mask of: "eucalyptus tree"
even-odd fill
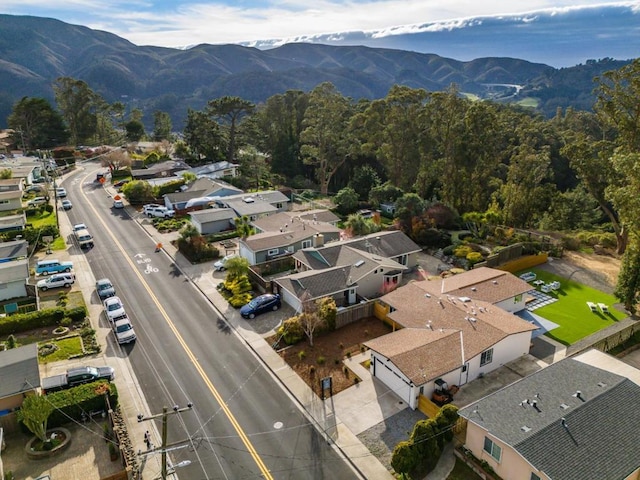
[[[95,136],[98,126],[98,120],[97,115],[99,110],[103,107],[105,103],[101,96],[93,91],[84,81],[68,77],[59,77],[56,81],[53,86],[57,106],[69,129],[71,144],[78,144],[87,143]]]
[[[320,192],[324,195],[328,194],[330,182],[335,173],[347,160],[353,152],[353,138],[350,124],[354,112],[354,108],[349,99],[341,95],[331,83],[326,82],[319,85],[310,93],[308,106],[305,112],[303,123],[304,130],[300,134],[301,148],[301,153],[304,163],[311,166],[315,169],[315,175],[320,187]]]
[[[15,131],[13,139],[16,144],[27,149],[45,149],[64,144],[69,137],[69,133],[60,114],[54,110],[48,101],[43,98],[24,97],[14,104],[12,111],[7,120],[9,128]]]
[[[374,154],[384,167],[388,178],[395,185],[404,190],[408,190],[412,187],[420,167],[420,146],[424,136],[424,103],[430,96],[424,89],[414,89],[404,86],[394,85],[384,99],[372,101],[363,112],[356,115],[354,119],[361,142],[363,152]]]
[[[240,123],[245,116],[252,114],[255,110],[255,105],[251,102],[235,96],[226,96],[209,101],[206,111],[209,116],[215,120],[224,120],[223,126],[227,129],[227,149],[226,158],[228,162],[233,162],[236,156],[237,138],[237,130]]]

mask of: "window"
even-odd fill
[[[281,209],[283,208],[283,204],[281,203],[276,203],[276,207],[277,209]]]
[[[500,447],[490,439],[487,437],[485,437],[484,442],[484,448],[483,446],[484,451],[490,454],[496,461],[500,462],[501,456],[501,447]]]
[[[302,243],[302,248],[309,248],[313,245],[312,244],[311,240],[303,240]]]
[[[541,480],[541,479],[538,475],[533,472],[531,474],[530,480]]]
[[[481,354],[481,356],[480,365],[483,366],[492,362],[493,353],[493,349],[489,349]]]
[[[522,294],[521,294],[514,296],[514,303],[517,303],[521,302],[522,298]]]
[[[269,256],[273,256],[278,254],[279,253],[279,249],[275,248],[277,249],[272,249],[268,250],[267,255]]]

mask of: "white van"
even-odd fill
[[[87,229],[81,229],[74,232],[75,236],[80,248],[92,248],[94,245],[93,238]]]

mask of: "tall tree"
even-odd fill
[[[71,143],[76,145],[89,142],[95,134],[97,129],[97,116],[96,111],[98,106],[105,101],[89,87],[84,81],[71,78],[72,77],[60,77],[56,81],[53,87],[57,105],[69,129]]]
[[[340,94],[331,83],[326,82],[314,88],[310,95],[308,107],[303,121],[304,129],[301,134],[301,153],[305,163],[314,167],[321,194],[328,194],[330,181],[341,165],[345,163],[352,151],[351,141],[350,126],[353,110],[349,100]]]
[[[197,160],[200,161],[203,157],[213,161],[218,161],[223,159],[227,144],[226,139],[220,129],[219,125],[210,118],[208,114],[202,111],[197,111],[190,109],[187,112],[187,118],[185,127],[183,132],[184,136],[184,140]]]
[[[59,113],[54,110],[46,99],[24,97],[14,104],[12,111],[8,118],[8,124],[10,128],[15,130],[14,142],[26,149],[45,149],[66,143],[69,138],[69,134]]]
[[[171,138],[172,124],[170,115],[166,112],[158,111],[154,111],[154,124],[153,139],[156,141],[167,140]]]
[[[253,113],[255,109],[255,105],[247,100],[232,96],[225,96],[221,98],[209,101],[207,111],[212,118],[220,120],[224,120],[228,130],[227,161],[233,163],[236,153],[237,129],[240,122],[245,116]]]

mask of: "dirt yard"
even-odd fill
[[[306,339],[299,343],[279,351],[280,355],[315,392],[320,394],[320,379],[331,376],[333,392],[335,394],[351,386],[358,381],[353,373],[345,367],[342,361],[346,356],[360,353],[362,343],[391,332],[390,327],[373,317],[360,320],[337,330],[314,338],[314,344],[312,348]]]
[[[564,258],[569,262],[579,267],[598,272],[604,276],[609,284],[613,287],[616,285],[621,263],[620,259],[607,255],[586,254],[578,252],[568,251],[564,251]]]

